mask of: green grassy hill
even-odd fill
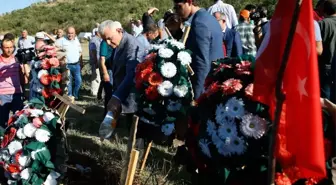
[[[150,7],[156,6],[160,11],[156,16],[162,16],[165,11],[173,6],[173,0],[59,0],[55,3],[41,3],[35,4],[27,8],[8,13],[0,17],[0,33],[12,32],[16,34],[20,33],[22,29],[26,29],[32,33],[42,30],[50,32],[55,29],[61,28],[65,28],[70,25],[74,25],[77,29],[78,32],[83,31],[90,31],[96,22],[100,22],[107,19],[117,20],[125,24],[132,18],[137,19],[141,19],[142,14]],[[225,0],[225,2],[233,5],[237,11],[244,7],[245,5],[250,3],[257,4],[263,3],[269,6],[271,11],[274,7],[276,0]],[[213,0],[198,0],[201,4],[202,7],[207,7],[212,4]]]

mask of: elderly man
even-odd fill
[[[117,120],[121,113],[124,113],[128,115],[125,119],[130,119],[131,122],[132,115],[136,110],[135,98],[134,94],[130,93],[131,89],[134,85],[134,81],[135,69],[137,64],[142,61],[144,54],[144,48],[139,43],[134,36],[131,35],[124,31],[120,23],[120,22],[108,20],[103,22],[102,22],[99,28],[99,31],[103,38],[114,50],[112,54],[112,74],[113,72],[112,98],[109,100],[105,98],[105,103],[107,110],[113,112],[114,116]]]
[[[66,58],[66,65],[70,72],[69,76],[68,93],[69,96],[73,96],[77,101],[79,97],[79,90],[82,82],[81,73],[81,66],[83,65],[82,56],[82,50],[81,45],[79,41],[76,36],[76,32],[74,27],[69,27],[67,30],[67,37],[63,39],[62,40],[62,41],[58,43],[56,41],[56,46],[61,48],[65,50]],[[74,85],[72,85],[73,83],[74,81]]]
[[[225,3],[221,0],[214,0],[214,4],[208,8],[208,12],[212,15],[216,12],[220,12],[226,15],[227,17],[227,21],[226,23],[228,28],[233,28],[238,24],[237,15],[235,10],[233,6],[229,4]]]
[[[243,53],[240,35],[233,29],[227,28],[226,23],[226,15],[220,12],[216,12],[214,15],[215,19],[216,18],[220,25],[223,33],[224,55],[228,57],[238,57],[242,55]]]
[[[17,43],[19,49],[35,48],[34,47],[35,41],[35,38],[31,36],[29,36],[27,30],[23,30],[21,34],[21,36],[18,41],[18,45]]]

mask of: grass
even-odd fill
[[[90,67],[87,61],[82,69],[83,83],[80,94],[82,99],[75,103],[86,109],[86,113],[83,115],[69,108],[66,118],[71,123],[67,134],[70,151],[69,160],[69,169],[64,184],[73,185],[105,184],[114,185],[118,183],[120,174],[126,153],[126,149],[128,137],[128,132],[126,126],[118,125],[114,135],[111,140],[105,140],[101,142],[98,136],[98,130],[103,117],[103,103],[98,103],[95,97],[90,96],[89,91]],[[189,174],[181,167],[175,166],[172,161],[174,155],[175,149],[156,145],[153,144],[151,151],[148,158],[146,168],[141,174],[137,174],[134,184],[139,185],[177,185],[190,184],[189,179]],[[76,164],[91,168],[91,172],[83,174],[76,170]],[[88,58],[87,50],[83,50],[84,59]],[[83,49],[87,48],[87,43],[82,44]]]

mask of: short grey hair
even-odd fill
[[[106,28],[108,28],[112,30],[121,29],[122,29],[122,27],[121,23],[117,21],[107,20],[103,22],[99,25],[98,32],[102,35],[104,35],[104,32]]]
[[[222,13],[224,12],[216,11],[218,12],[214,12],[213,15],[214,17],[216,13],[219,13],[220,15],[220,20],[227,20],[227,18],[226,14]]]

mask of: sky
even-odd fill
[[[29,6],[34,3],[44,1],[42,0],[0,0],[0,5],[1,3],[0,10],[0,15],[7,12],[11,12],[11,11],[24,8]]]

